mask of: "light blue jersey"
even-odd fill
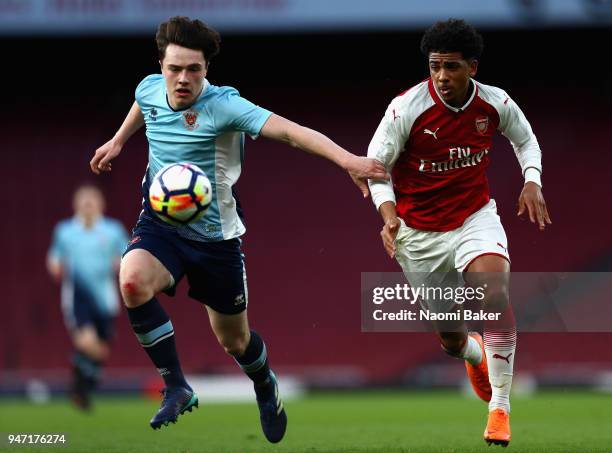
[[[203,218],[192,224],[175,228],[182,237],[199,241],[217,241],[235,238],[245,233],[245,227],[239,214],[232,188],[240,176],[244,153],[244,133],[249,134],[253,138],[257,137],[271,113],[241,97],[234,88],[213,86],[204,80],[202,93],[191,107],[181,110],[173,110],[167,101],[165,80],[161,74],[153,74],[146,77],[136,88],[136,100],[145,118],[146,134],[149,144],[149,163],[143,183],[144,207],[143,216],[155,217],[148,204],[148,187],[154,175],[166,164],[182,162],[195,164],[205,172],[212,185],[212,204]]]
[[[62,302],[64,311],[70,311],[76,300],[94,301],[96,307],[102,315],[115,315],[119,308],[117,292],[115,263],[121,256],[126,247],[128,240],[127,233],[121,224],[117,221],[103,217],[97,220],[90,228],[86,228],[77,216],[59,223],[55,228],[52,244],[48,255],[62,263],[64,270],[64,279],[62,287]]]

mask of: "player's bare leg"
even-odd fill
[[[269,366],[266,347],[262,339],[257,332],[250,330],[246,310],[240,313],[230,315],[220,313],[207,306],[211,326],[220,344],[228,354],[232,356],[244,372],[253,382],[260,414],[260,420],[263,432],[268,441],[276,443],[282,439],[286,430],[287,418],[282,401],[279,396],[277,379]]]
[[[100,362],[104,361],[108,358],[110,350],[108,344],[99,338],[94,327],[89,325],[88,325],[74,331],[72,335],[73,344],[77,350],[85,354],[92,359]]]
[[[246,310],[240,313],[233,315],[228,315],[220,313],[206,306],[211,326],[214,333],[219,343],[224,349],[227,354],[233,357],[242,356],[247,348],[251,338]]]
[[[509,303],[509,275],[510,267],[509,263],[505,258],[495,255],[485,255],[474,260],[465,273],[465,280],[473,287],[485,287],[485,294],[484,303],[488,313],[502,313],[498,321],[486,321],[484,328],[484,346],[488,364],[489,379],[491,384],[492,394],[489,404],[489,416],[484,438],[487,443],[507,446],[511,438],[509,419],[510,405],[509,399],[513,373],[513,368],[516,346],[516,327],[511,307]]]
[[[173,284],[173,279],[170,273],[157,258],[144,249],[133,249],[124,256],[120,270],[120,287],[124,302],[128,309],[128,313],[132,327],[139,341],[149,356],[164,380],[166,386],[162,393],[164,397],[160,409],[151,420],[150,424],[153,429],[176,422],[179,415],[198,406],[198,398],[186,381],[181,370],[175,343],[173,326],[169,318],[155,297],[155,295]]]

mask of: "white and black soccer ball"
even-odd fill
[[[152,209],[160,219],[174,225],[185,225],[196,221],[202,217],[212,202],[212,190],[210,182],[206,175],[198,166],[188,163],[176,163],[165,166],[155,175],[149,189],[149,201]]]

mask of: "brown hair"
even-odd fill
[[[221,40],[218,32],[199,20],[192,20],[187,17],[181,16],[175,16],[164,22],[159,25],[156,35],[156,41],[160,60],[163,61],[166,49],[169,44],[174,44],[191,49],[202,51],[204,57],[208,63],[219,53]]]

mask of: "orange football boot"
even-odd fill
[[[489,411],[488,422],[484,434],[484,440],[489,445],[493,444],[502,446],[503,447],[507,447],[511,439],[511,435],[509,419],[509,414],[503,409],[497,408],[490,412]]]
[[[486,402],[490,402],[492,395],[492,391],[489,379],[487,362],[483,340],[480,334],[476,332],[470,332],[469,336],[473,337],[480,345],[482,353],[482,360],[480,364],[475,366],[470,364],[468,361],[465,361],[466,370],[472,386],[475,392],[480,398]]]

